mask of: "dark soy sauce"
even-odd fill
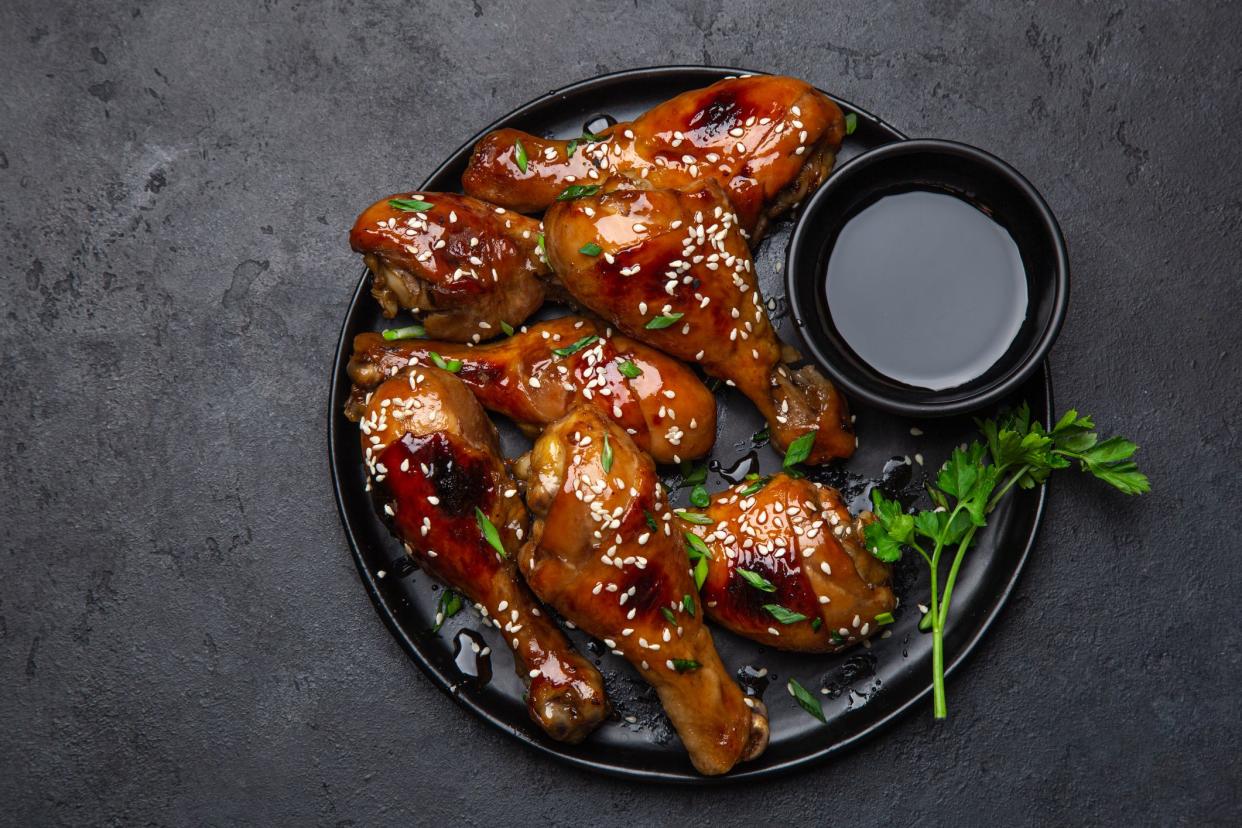
[[[463,629],[456,634],[454,641],[454,662],[463,677],[477,686],[488,685],[492,677],[490,651],[483,638],[473,630]]]
[[[845,223],[832,250],[825,279],[827,303],[834,327],[853,351],[880,374],[907,385],[937,390],[957,387],[980,377],[999,360],[1014,340],[1027,314],[1028,296],[1025,272],[1017,245],[1006,229],[968,201],[942,192],[916,190],[882,197]]]

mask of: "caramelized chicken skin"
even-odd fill
[[[519,554],[519,564],[532,590],[564,616],[626,658],[656,690],[695,767],[704,774],[720,774],[764,751],[769,733],[762,705],[745,697],[722,664],[704,622],[678,521],[671,515],[653,463],[624,432],[594,408],[582,406],[546,430],[527,457],[517,465],[526,479],[527,501],[535,518],[529,539]]]
[[[372,293],[387,317],[394,317],[400,307],[415,312],[432,338],[461,342],[486,340],[501,333],[501,321],[517,327],[543,303],[547,291],[543,279],[550,271],[538,248],[539,223],[532,219],[459,194],[425,192],[394,195],[374,203],[359,216],[350,234],[350,246],[362,255],[373,276]]]
[[[830,171],[845,134],[844,115],[835,103],[803,81],[781,76],[753,76],[726,80],[681,94],[628,123],[616,124],[593,141],[579,139],[570,154],[570,141],[546,139],[508,128],[488,134],[477,144],[462,180],[465,193],[523,212],[544,211],[570,185],[597,185],[618,177],[657,187],[681,186],[699,178],[712,177],[724,187],[746,231],[757,242],[769,218],[777,216],[819,186]],[[519,140],[528,161],[522,170],[517,147]]]
[[[578,654],[521,581],[513,558],[527,533],[529,516],[499,455],[496,431],[467,387],[451,375],[433,368],[412,369],[384,382],[372,394],[360,423],[363,451],[374,498],[412,560],[430,574],[464,594],[502,632],[514,651],[516,669],[528,686],[527,705],[531,716],[552,738],[578,743],[606,718],[609,710],[601,675],[590,662]],[[507,556],[503,557],[485,539],[480,513],[495,527]]]
[[[777,649],[811,652],[835,652],[878,632],[877,616],[895,609],[895,596],[889,584],[891,569],[868,552],[862,541],[862,528],[871,516],[852,517],[835,489],[779,473],[765,483],[743,483],[715,495],[705,512],[713,524],[691,527],[711,551],[711,561],[701,594],[708,616],[727,629]],[[758,581],[742,576],[740,569],[759,577]]]
[[[366,333],[356,336],[349,371],[355,385],[346,415],[356,418],[367,392],[414,359],[430,365],[430,353],[462,363],[456,374],[487,409],[511,418],[533,437],[577,404],[593,405],[624,428],[639,446],[661,464],[702,457],[710,451],[715,439],[716,409],[714,396],[687,366],[623,335],[610,335],[610,329],[590,319],[568,316],[531,326],[507,338],[474,347],[420,340],[385,341],[380,334]]]
[[[556,203],[544,218],[548,256],[563,285],[581,305],[616,323],[622,331],[679,359],[698,362],[710,374],[732,382],[755,403],[768,422],[774,443],[783,449],[806,432],[817,431],[808,463],[820,463],[852,454],[856,444],[845,400],[819,371],[810,365],[794,370],[783,361],[783,350],[763,306],[750,253],[728,201],[717,183],[707,179],[677,189],[622,190]]]

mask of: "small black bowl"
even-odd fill
[[[1069,272],[1067,248],[1054,216],[1036,189],[1009,164],[973,146],[931,139],[895,142],[862,154],[840,167],[807,203],[788,244],[785,276],[791,311],[814,358],[847,395],[887,411],[908,416],[945,416],[985,408],[1018,389],[1039,367],[1058,335],[1068,306]],[[939,191],[960,197],[982,209],[1008,230],[1018,247],[1027,278],[1028,304],[1027,316],[1009,349],[985,374],[963,385],[938,391],[912,386],[882,375],[854,353],[833,326],[823,287],[829,258],[841,228],[851,217],[883,196],[915,189]]]

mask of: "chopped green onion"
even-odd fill
[[[609,439],[606,433],[603,440],[602,465],[604,472],[609,473],[612,469],[614,458],[613,451],[610,445]]]
[[[446,588],[440,594],[436,610],[436,620],[431,631],[438,632],[445,620],[454,616],[462,609],[463,603],[460,595],[455,590]]]
[[[461,369],[462,365],[461,360],[453,359],[444,360],[437,352],[431,351],[429,356],[436,367],[451,373],[456,373]]]
[[[501,558],[506,558],[508,557],[496,528],[479,507],[475,507],[475,511],[476,521],[482,533],[483,537],[494,549]]]
[[[709,517],[697,512],[693,512],[683,509],[673,510],[680,519],[696,525],[714,525],[715,522]]]
[[[776,620],[785,625],[796,623],[808,619],[804,614],[790,610],[778,604],[764,604],[763,609],[773,616]]]
[[[631,360],[624,360],[619,367],[620,373],[627,378],[632,379],[642,375],[642,370]]]
[[[567,187],[556,198],[557,201],[568,201],[596,194],[600,189],[599,185],[581,185],[575,184]]]
[[[682,603],[685,610],[691,617],[695,617],[696,611],[695,602],[692,595],[687,594],[683,596],[683,601]]]
[[[599,339],[598,335],[593,334],[582,338],[570,345],[560,348],[553,349],[552,353],[560,357],[567,357],[581,350]]]
[[[500,321],[500,326],[502,330],[506,335],[511,336],[514,334],[514,330],[513,326],[508,323],[504,321]]]
[[[764,488],[771,479],[766,477],[754,481],[741,490],[740,494],[744,497],[752,495]]]
[[[692,659],[672,659],[673,668],[678,672],[684,672],[696,670],[701,666],[700,663]]]
[[[822,625],[822,617],[817,617],[812,620],[811,627],[812,631],[818,631]]]
[[[811,693],[795,680],[791,678],[787,684],[787,689],[801,707],[808,713],[817,719],[826,724],[826,719],[820,701]]]
[[[655,317],[646,324],[645,328],[649,330],[659,330],[668,328],[683,317],[685,313],[677,312],[669,314]]]
[[[589,256],[598,256],[602,251],[601,246],[593,242],[591,242],[582,246],[579,250],[580,253]]]
[[[393,198],[388,201],[389,206],[397,210],[405,212],[424,212],[432,208],[433,204],[422,200]]]
[[[675,626],[677,625],[677,621],[673,612],[667,607],[661,607],[661,613],[669,623]]]
[[[653,531],[658,531],[658,526],[656,520],[651,514],[651,513],[644,509],[645,520],[649,528]]]
[[[776,592],[776,587],[764,577],[752,571],[738,567],[735,571],[753,587],[761,591],[771,593]]]
[[[547,256],[546,244],[544,235],[541,231],[537,236],[537,246],[545,259]]]
[[[688,546],[688,554],[691,559],[697,561],[697,559],[705,556],[710,557],[710,550],[706,545],[704,541],[692,532],[683,533]]]
[[[566,150],[566,156],[567,160],[571,158],[578,145],[579,139],[576,138],[569,141]]]
[[[708,470],[706,464],[695,464],[691,461],[687,460],[681,462],[680,471],[683,479],[682,481],[683,485],[694,485],[704,483],[706,480]]]
[[[874,620],[877,625],[888,625],[894,623],[895,619],[891,612],[883,612],[876,615]]]
[[[751,440],[754,445],[759,446],[767,444],[770,440],[770,428],[765,426],[763,429],[752,434]]]
[[[849,113],[845,115],[845,131],[846,135],[852,135],[856,130],[858,122],[857,114],[853,113]]]
[[[790,443],[783,462],[783,467],[787,469],[806,460],[810,455],[817,433],[816,431],[811,431],[800,436]]]
[[[709,556],[703,556],[696,562],[693,573],[697,589],[701,590],[708,574],[708,566]]]
[[[385,329],[382,333],[383,338],[388,341],[419,338],[426,338],[426,330],[422,325],[416,324],[414,325],[392,329]]]
[[[517,166],[524,175],[527,171],[528,167],[528,160],[526,152],[520,139],[515,139],[515,153]]]
[[[703,485],[696,485],[692,491],[690,497],[690,502],[695,506],[701,508],[706,508],[710,503],[710,497]]]

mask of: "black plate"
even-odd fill
[[[415,662],[440,687],[491,724],[539,750],[574,764],[619,776],[652,781],[714,781],[697,775],[648,686],[625,663],[576,630],[569,635],[599,663],[618,715],[579,746],[563,745],[548,739],[528,718],[509,652],[500,637],[471,610],[463,610],[436,634],[430,633],[439,587],[429,578],[404,566],[402,549],[375,516],[366,492],[357,428],[340,414],[350,386],[345,370],[355,334],[389,326],[368,294],[365,273],[347,311],[333,367],[329,417],[330,462],[341,519],[362,579],[384,621]],[[771,717],[772,742],[764,755],[722,778],[729,780],[770,776],[828,756],[867,736],[909,708],[930,717],[930,637],[917,632],[917,603],[927,599],[925,568],[908,561],[897,566],[897,590],[902,602],[889,637],[834,657],[782,654],[717,628],[714,641],[729,669],[767,668],[770,683],[764,695]],[[465,142],[420,186],[424,191],[457,190],[471,147],[485,132],[507,126],[551,136],[571,137],[602,113],[625,120],[681,92],[706,85],[741,70],[709,67],[658,67],[605,75],[555,91],[506,115]],[[959,575],[946,640],[948,671],[953,671],[979,640],[1003,605],[1036,538],[1046,490],[1018,492],[1000,505]],[[872,485],[910,494],[956,445],[976,436],[968,418],[915,422],[863,408],[856,411],[861,448],[845,466],[815,472],[862,506]],[[787,343],[804,346],[785,306],[781,270],[791,222],[778,224],[756,254],[756,268],[776,326]],[[752,449],[751,436],[764,425],[749,402],[732,390],[721,389],[715,459],[727,467]],[[492,680],[480,686],[455,666],[454,641],[465,630],[477,631],[492,647]],[[859,114],[858,130],[847,139],[839,163],[863,150],[905,138],[897,130],[845,101],[841,107]],[[829,724],[820,724],[795,705],[784,685],[792,676],[814,692],[827,687],[831,695],[821,695]],[[1046,367],[1019,393],[1046,422],[1051,415],[1051,386]],[[509,422],[498,422],[506,455],[517,456],[530,445]],[[777,471],[782,459],[769,445],[757,449],[761,472]],[[725,481],[713,471],[708,489],[724,488]],[[919,454],[926,464],[892,462]],[[665,469],[667,482],[676,483],[676,469]],[[682,488],[673,499],[684,503],[688,491]],[[546,308],[544,316],[561,315],[561,308]]]

